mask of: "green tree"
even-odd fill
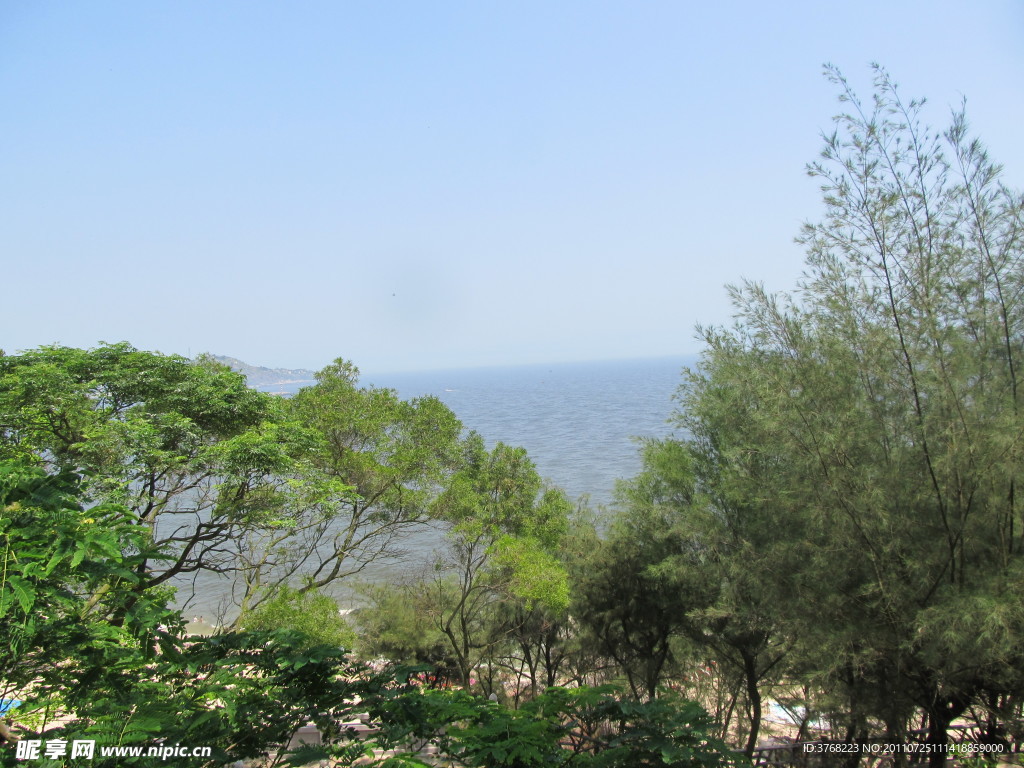
[[[201,570],[229,574],[238,567],[236,542],[250,532],[273,530],[289,497],[295,496],[282,479],[297,470],[290,446],[303,432],[282,422],[277,399],[248,389],[242,377],[217,364],[139,351],[123,343],[88,351],[54,346],[0,358],[0,456],[25,458],[55,473],[74,473],[81,478],[82,493],[93,502],[118,505],[120,517],[148,533],[150,547],[161,551],[163,559],[140,562],[137,593]]]
[[[139,666],[173,644],[173,630],[180,625],[180,617],[165,607],[167,594],[155,590],[140,597],[133,591],[141,579],[137,568],[153,556],[143,531],[127,522],[118,507],[99,505],[83,508],[79,478],[69,473],[52,476],[20,459],[0,462],[0,696],[25,701],[20,713],[41,711],[45,728],[47,711],[89,708],[95,703],[96,691],[115,689]]]
[[[661,566],[679,550],[679,543],[669,524],[663,519],[637,516],[618,516],[608,538],[600,543],[589,557],[580,562],[574,570],[572,612],[585,632],[625,676],[633,696],[638,699],[655,699],[666,668],[672,661],[672,638],[680,632],[688,611],[692,609],[694,595],[675,579],[676,574]]]
[[[967,133],[965,114],[957,111],[948,130],[938,135],[920,124],[921,102],[905,102],[885,72],[877,70],[873,101],[864,106],[835,69],[829,71],[847,108],[810,173],[823,182],[825,220],[806,226],[801,239],[808,249],[808,272],[795,296],[772,296],[753,283],[731,291],[738,320],[732,329],[705,329],[706,354],[682,391],[679,423],[690,432],[697,453],[709,459],[697,470],[719,516],[772,514],[774,528],[735,554],[773,593],[777,616],[796,643],[804,673],[827,691],[852,733],[862,732],[873,717],[884,721],[890,736],[901,741],[914,711],[924,713],[934,744],[945,744],[948,724],[973,704],[988,706],[1020,702],[1024,614],[1018,597],[1024,578],[1021,511],[1016,491],[1022,458],[1020,395],[1017,380],[1024,358],[1024,282],[1021,196],[999,183],[999,168]]]
[[[231,580],[235,604],[245,613],[289,585],[301,591],[320,590],[361,570],[376,558],[398,553],[401,534],[428,521],[428,509],[456,459],[461,424],[435,397],[403,402],[390,390],[358,387],[358,370],[341,360],[320,373],[318,383],[289,401],[250,390],[241,376],[206,358],[195,361],[136,350],[125,343],[89,350],[49,347],[0,358],[0,457],[23,457],[55,472],[73,472],[82,478],[83,493],[96,502],[117,505],[124,519],[148,532],[150,546],[165,557],[139,563],[138,593],[202,571],[220,574]]]
[[[557,546],[566,532],[572,506],[560,490],[542,488],[541,480],[524,449],[498,444],[489,452],[478,435],[471,433],[464,442],[460,467],[434,506],[434,515],[450,524],[448,551],[439,558],[432,573],[419,580],[418,597],[429,608],[434,624],[448,640],[463,684],[468,687],[472,669],[493,644],[494,608],[501,602],[512,598],[562,611],[568,606],[568,586],[565,568],[556,555]]]
[[[491,663],[516,682],[512,701],[517,706],[524,695],[533,698],[547,688],[557,685],[574,676],[574,664],[580,661],[580,646],[568,606],[548,606],[542,603],[511,597],[497,604],[492,620],[491,630],[493,641]]]
[[[629,591],[610,603],[603,619],[618,618],[619,634],[604,633],[605,643],[617,638],[624,644],[631,621],[637,624],[632,636],[658,643],[648,651],[627,645],[615,656],[626,668],[640,666],[649,677],[646,694],[652,696],[663,669],[672,659],[674,645],[699,648],[698,663],[715,662],[718,675],[729,681],[739,681],[748,722],[745,750],[749,757],[756,745],[762,716],[762,684],[771,675],[778,675],[788,647],[774,618],[774,596],[762,587],[758,564],[770,562],[778,553],[764,560],[778,522],[770,505],[744,506],[714,482],[722,476],[715,463],[722,459],[712,451],[699,451],[697,444],[674,440],[650,440],[642,446],[643,473],[619,486],[619,510],[608,542],[613,565],[605,579],[609,588]],[[717,415],[736,420],[743,411],[725,409]],[[706,434],[714,427],[706,413],[702,426]],[[748,462],[747,472],[767,471]],[[640,627],[658,631],[646,635],[636,630]],[[651,603],[651,611],[638,610]]]
[[[272,596],[260,603],[259,607],[241,615],[238,621],[239,628],[245,631],[269,631],[284,629],[292,631],[306,638],[302,643],[303,647],[328,646],[349,650],[353,648],[356,638],[355,633],[340,613],[338,603],[327,595],[317,591],[300,591],[283,585]]]
[[[455,415],[438,398],[430,396],[404,401],[393,390],[358,386],[358,368],[341,359],[317,373],[317,385],[305,388],[285,404],[288,417],[310,428],[316,436],[300,455],[305,476],[316,480],[314,488],[336,488],[340,490],[304,506],[315,513],[302,524],[302,534],[272,547],[260,546],[253,549],[260,557],[250,570],[254,582],[262,580],[267,571],[277,580],[301,575],[307,578],[299,590],[323,588],[336,580],[354,575],[378,558],[400,555],[403,535],[431,521],[430,506],[440,489],[444,487],[458,460],[459,438],[462,427]]]
[[[408,665],[427,665],[432,671],[423,675],[433,684],[445,685],[458,676],[449,640],[436,625],[431,614],[431,608],[421,600],[422,587],[414,580],[412,583],[367,583],[361,585],[359,591],[364,603],[354,614],[359,630],[357,649],[360,657],[368,659],[381,658]]]
[[[0,462],[0,659],[0,698],[21,700],[12,737],[39,740],[93,740],[101,747],[172,745],[211,746],[215,753],[197,766],[223,765],[236,759],[263,758],[270,749],[282,752],[296,728],[313,720],[325,735],[326,746],[317,753],[307,750],[297,757],[300,763],[333,756],[346,764],[365,755],[367,746],[339,729],[337,723],[352,719],[358,701],[401,686],[389,672],[377,674],[349,661],[330,634],[330,645],[316,644],[314,633],[323,629],[304,626],[295,606],[317,609],[322,601],[308,592],[300,597],[288,593],[264,604],[251,623],[299,625],[299,630],[252,631],[184,640],[180,613],[167,607],[170,591],[160,588],[137,589],[144,576],[138,564],[164,556],[149,546],[147,533],[115,507],[91,504],[83,495],[83,485],[74,474],[51,475],[21,459]],[[167,765],[166,757],[103,757],[97,753],[95,759],[72,762],[107,768],[114,765]],[[0,752],[0,765],[21,765],[11,744]]]
[[[469,767],[492,768],[531,768],[545,766],[578,766],[582,768],[630,768],[646,766],[669,768],[721,767],[742,764],[742,759],[709,733],[713,725],[706,712],[692,702],[668,699],[637,702],[621,697],[612,687],[582,688],[551,688],[515,711],[462,691],[429,690],[373,703],[372,711],[381,724],[386,745],[407,743],[411,737],[435,741],[441,754]],[[394,759],[394,766],[425,766],[415,756],[408,753]]]

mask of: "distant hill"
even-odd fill
[[[251,365],[235,358],[219,355],[210,355],[214,360],[228,366],[232,369],[245,375],[249,386],[257,390],[274,392],[288,390],[293,392],[295,384],[315,384],[315,371],[303,369],[292,369],[270,368]]]

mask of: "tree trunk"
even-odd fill
[[[908,741],[907,726],[905,722],[901,722],[897,719],[894,718],[885,720],[886,728],[884,738],[887,743],[904,743]],[[909,755],[898,752],[892,755],[892,768],[905,768],[909,761]]]
[[[946,748],[948,740],[948,728],[953,718],[948,712],[947,708],[938,705],[928,710],[928,730],[927,743],[930,748],[935,750],[930,753],[928,762],[929,768],[944,768],[947,764],[947,757]]]
[[[759,679],[756,668],[756,657],[748,653],[743,653],[744,671],[748,701],[750,705],[750,730],[744,752],[747,758],[751,758],[757,743],[762,716],[761,695],[758,686]]]

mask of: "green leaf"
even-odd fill
[[[31,584],[17,576],[10,575],[7,580],[7,584],[13,591],[22,609],[26,613],[31,613],[36,598],[36,594],[35,590]]]

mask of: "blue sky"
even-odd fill
[[[816,183],[804,173],[838,109],[835,89],[820,75],[823,62],[834,62],[866,96],[872,60],[886,65],[907,96],[927,96],[929,121],[942,126],[965,95],[972,124],[1015,187],[1024,187],[1024,5],[1016,0],[965,2],[754,3],[622,2],[193,2],[43,3],[7,0],[0,7],[0,247],[3,259],[0,346],[10,352],[56,342],[80,347],[121,340],[171,354],[210,351],[265,365],[316,368],[341,355],[374,372],[685,354],[700,350],[693,325],[728,322],[731,312],[723,285],[751,277],[779,290],[794,286],[804,257],[792,237],[821,211]]]

